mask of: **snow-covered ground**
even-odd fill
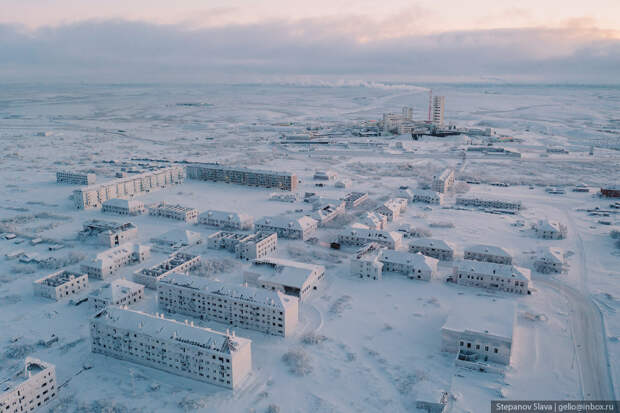
[[[0,98],[0,233],[7,229],[27,237],[37,236],[64,243],[67,247],[50,253],[48,245],[0,239],[0,377],[11,374],[28,354],[55,363],[61,390],[54,411],[147,411],[262,412],[275,405],[283,412],[350,412],[415,411],[416,398],[429,389],[449,391],[451,411],[486,412],[494,399],[610,399],[617,395],[620,377],[620,253],[608,233],[619,224],[619,216],[591,217],[584,209],[608,209],[610,202],[595,195],[599,186],[620,181],[620,142],[620,89],[592,87],[465,85],[433,86],[433,93],[447,95],[447,119],[461,126],[491,127],[522,142],[500,145],[522,153],[522,159],[468,155],[465,160],[455,148],[468,142],[470,137],[426,138],[413,142],[405,136],[375,138],[387,144],[383,149],[348,145],[313,148],[278,145],[278,135],[302,133],[306,127],[344,128],[411,104],[415,118],[425,118],[428,95],[423,88],[313,87],[266,85],[204,86],[200,85],[68,86],[2,86]],[[433,237],[454,242],[459,256],[466,245],[479,243],[502,246],[514,255],[517,264],[531,269],[531,252],[542,246],[560,247],[566,255],[568,271],[554,276],[532,272],[532,295],[517,297],[446,284],[443,278],[451,271],[450,265],[440,265],[441,278],[422,283],[388,272],[380,282],[361,281],[348,275],[352,248],[335,251],[321,244],[279,240],[278,256],[325,265],[328,271],[322,289],[301,306],[301,325],[294,337],[280,338],[238,328],[236,334],[252,339],[253,373],[241,389],[234,392],[89,352],[88,306],[54,302],[32,295],[32,281],[53,271],[7,259],[4,255],[18,249],[47,256],[83,258],[104,248],[74,239],[84,220],[95,218],[122,221],[120,217],[73,209],[70,195],[75,186],[55,184],[54,172],[63,168],[96,172],[98,182],[109,180],[123,167],[139,164],[130,158],[213,161],[296,172],[302,181],[299,191],[316,192],[330,198],[342,197],[349,189],[315,187],[312,176],[315,169],[330,169],[352,180],[351,190],[368,191],[372,204],[396,195],[400,185],[417,186],[448,165],[457,169],[457,180],[477,180],[482,184],[457,184],[459,191],[522,200],[525,209],[517,216],[453,209],[455,193],[447,196],[443,207],[413,204],[390,229],[406,224],[431,229]],[[451,310],[483,308],[493,299],[518,302],[512,363],[503,376],[454,368],[454,355],[440,352],[441,328]],[[146,203],[164,200],[205,210],[216,209],[248,213],[255,217],[310,212],[310,204],[269,201],[269,189],[189,181],[139,197]],[[239,283],[247,266],[228,253],[199,246],[192,249],[213,265],[207,276]],[[145,215],[128,219],[137,225],[140,243],[174,228],[188,228],[207,236],[215,230]],[[568,226],[568,238],[556,242],[535,239],[528,226],[542,217],[560,221]],[[147,262],[124,268],[116,275],[129,277],[134,270],[163,261],[165,254],[155,253]],[[318,232],[320,241],[333,241],[341,227],[333,223]],[[155,293],[147,290],[147,299],[135,307],[148,312],[158,311]],[[305,368],[293,372],[282,356],[292,351]],[[566,194],[548,194],[541,185],[566,186]],[[59,342],[45,348],[36,343],[54,333]],[[571,192],[572,184],[592,185],[592,193]],[[563,146],[569,154],[546,154],[548,146]],[[505,188],[488,184],[499,181],[513,184]],[[222,324],[201,322],[215,329],[226,329]],[[91,279],[91,290],[103,283]]]

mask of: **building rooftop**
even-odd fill
[[[210,218],[220,220],[227,220],[232,222],[239,223],[253,218],[250,215],[241,213],[231,212],[216,210],[207,210],[199,215],[199,218],[204,219]]]
[[[34,282],[41,284],[52,287],[57,287],[71,281],[72,279],[80,277],[85,275],[85,274],[67,271],[61,271],[53,273]]]
[[[170,170],[175,170],[182,169],[182,166],[168,166],[152,171],[148,171],[130,176],[116,179],[103,183],[86,186],[80,188],[76,191],[83,191],[96,190],[102,187],[113,185],[116,185],[141,179],[154,175],[166,172]]]
[[[182,213],[186,213],[187,212],[196,210],[196,208],[189,207],[183,206],[179,204],[170,204],[163,201],[149,207],[151,209],[166,211],[170,211]]]
[[[468,306],[464,308],[453,308],[448,317],[442,329],[460,332],[468,331],[473,332],[487,334],[512,341],[516,311],[516,302],[508,300],[495,299],[482,305],[474,306]]]
[[[409,265],[413,265],[417,267],[425,267],[428,269],[432,269],[432,266],[437,264],[438,260],[437,259],[425,256],[419,253],[411,253],[404,251],[400,251],[383,249],[380,253],[379,260],[389,262]]]
[[[144,288],[142,284],[135,283],[125,279],[121,278],[108,283],[97,289],[91,292],[90,296],[96,297],[101,299],[106,300],[113,302],[117,301],[125,296],[131,292]]]
[[[228,166],[217,163],[192,163],[190,166],[202,167],[209,168],[225,170],[230,171],[250,173],[261,174],[267,174],[277,176],[286,177],[290,178],[297,175],[293,174],[295,173],[284,171],[262,170],[236,166]]]
[[[470,272],[481,274],[495,275],[507,278],[515,278],[524,281],[529,281],[530,277],[530,271],[527,269],[509,265],[486,262],[470,260],[464,260],[457,263],[456,267],[459,271]]]
[[[500,247],[488,245],[480,244],[477,244],[469,246],[465,249],[465,252],[469,252],[481,254],[489,254],[497,256],[507,257],[511,257],[511,254],[507,252],[507,251]]]
[[[279,228],[287,228],[301,230],[303,231],[317,225],[317,221],[312,218],[308,216],[303,216],[299,218],[291,218],[284,216],[276,216],[272,217],[264,217],[257,221],[257,225],[265,225],[274,227]]]
[[[150,250],[149,246],[137,244],[130,243],[126,243],[121,245],[104,251],[99,253],[95,256],[95,260],[112,260],[118,256],[125,255],[131,253],[138,253]]]
[[[449,250],[453,251],[453,247],[448,243],[442,240],[430,238],[418,238],[412,240],[409,245],[411,246],[429,248],[434,248],[444,250]]]
[[[24,368],[19,370],[17,373],[8,378],[0,377],[0,394],[11,391],[33,376],[50,368],[54,368],[54,365],[47,363],[35,358],[30,357],[26,357],[24,364]],[[5,405],[0,404],[0,408]]]
[[[370,229],[362,228],[350,228],[342,232],[342,235],[347,236],[355,236],[365,238],[372,238],[378,240],[390,240],[396,242],[400,241],[402,238],[402,234],[394,231],[387,231]]]
[[[193,245],[202,242],[202,236],[200,233],[182,229],[174,229],[165,233],[153,238],[151,238],[151,242],[158,244],[177,244],[182,246]]]
[[[144,268],[135,272],[141,275],[151,277],[158,277],[163,274],[169,271],[173,270],[183,264],[197,257],[199,258],[199,255],[188,254],[183,252],[176,252],[167,259],[161,263],[152,267],[148,268]]]
[[[103,205],[129,209],[134,208],[139,208],[143,206],[143,202],[135,199],[129,199],[113,198],[103,202]]]
[[[295,287],[301,289],[313,271],[324,272],[325,268],[319,265],[304,263],[291,260],[274,258],[253,259],[253,266],[248,270],[251,272],[259,273],[260,278],[284,285]]]

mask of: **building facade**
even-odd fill
[[[253,226],[253,217],[246,214],[213,210],[209,210],[200,214],[198,218],[198,223],[201,224],[221,228],[241,230],[250,230]]]
[[[412,279],[416,279],[428,281],[437,274],[437,259],[425,256],[419,253],[411,253],[403,251],[398,251],[383,249],[379,255],[379,260],[383,265],[383,272],[395,272],[403,274]]]
[[[472,260],[495,263],[508,265],[512,264],[512,256],[505,249],[495,246],[478,244],[467,247],[464,251],[464,260]]]
[[[455,180],[455,174],[453,169],[447,168],[439,175],[433,177],[431,189],[438,193],[445,193],[449,191],[453,187]]]
[[[345,230],[338,235],[338,243],[345,245],[353,245],[361,247],[373,242],[377,243],[391,249],[398,249],[402,244],[402,234],[392,231],[385,231],[361,228],[350,228]]]
[[[170,204],[165,202],[161,202],[149,207],[149,213],[150,215],[163,217],[181,221],[188,223],[197,223],[199,213],[196,208],[187,207],[177,204]]]
[[[381,280],[382,276],[383,263],[379,261],[379,253],[384,247],[377,243],[372,242],[359,249],[351,260],[350,265],[350,275],[364,279]]]
[[[133,216],[142,214],[146,212],[146,209],[143,202],[138,200],[132,199],[128,199],[114,198],[103,202],[102,207],[102,212],[106,213],[110,213],[120,215],[129,215]]]
[[[150,257],[150,246],[128,243],[107,250],[96,255],[92,261],[81,264],[81,270],[86,273],[91,277],[99,279],[105,279],[123,267],[135,263],[142,262]]]
[[[418,202],[430,204],[436,204],[438,205],[442,203],[442,195],[434,190],[415,189],[411,191],[411,202]]]
[[[33,411],[45,406],[58,397],[58,388],[56,378],[55,366],[53,365],[31,357],[26,357],[25,362],[24,369],[19,373],[13,376],[9,379],[0,383],[0,412],[5,413],[20,413]]]
[[[301,302],[308,297],[314,290],[318,290],[319,286],[325,275],[325,266],[304,263],[291,260],[271,258],[253,260],[253,265],[249,270],[244,273],[244,281],[250,285],[274,291],[279,291],[285,294],[298,297]]]
[[[556,221],[540,220],[532,226],[536,237],[543,239],[550,239],[557,240],[566,238],[567,234],[567,229],[566,225]]]
[[[78,234],[79,239],[84,240],[96,237],[99,243],[108,247],[115,247],[137,238],[138,230],[136,226],[132,223],[128,222],[121,224],[114,222],[95,220],[90,220],[83,224],[83,228]]]
[[[270,188],[276,188],[288,191],[293,191],[297,188],[298,178],[294,173],[247,169],[247,168],[227,166],[213,163],[214,164],[196,164],[187,166],[187,174],[190,179],[218,182],[222,182],[250,186],[254,186]]]
[[[276,216],[274,217],[264,217],[257,221],[255,225],[255,229],[256,231],[269,233],[276,232],[279,238],[297,239],[306,240],[313,236],[316,232],[318,228],[318,222],[314,219],[308,216],[304,216],[299,218],[293,219],[282,216]]]
[[[88,274],[72,272],[61,270],[33,282],[33,288],[36,295],[56,300],[60,300],[67,297],[75,294],[88,288]]]
[[[361,192],[351,192],[346,195],[343,200],[344,200],[346,204],[346,208],[353,208],[358,206],[365,202],[369,199],[368,194],[369,193]]]
[[[134,304],[140,301],[144,298],[144,286],[125,279],[117,279],[95,290],[89,295],[88,300],[91,311],[98,312],[109,306],[126,306]]]
[[[530,275],[530,271],[526,269],[508,265],[477,261],[463,261],[455,266],[453,270],[452,281],[461,285],[524,295],[528,294]]]
[[[487,199],[476,197],[456,197],[456,205],[473,207],[498,209],[512,211],[519,211],[522,207],[521,201],[513,201],[494,199]]]
[[[78,173],[66,171],[57,171],[56,174],[56,182],[65,184],[86,185],[91,185],[95,184],[96,180],[96,175],[92,173]]]
[[[426,238],[413,239],[409,244],[409,253],[420,253],[429,257],[435,258],[441,261],[451,261],[454,257],[454,248],[446,242],[438,239]]]
[[[198,266],[200,263],[200,255],[195,255],[182,252],[177,252],[170,255],[170,257],[158,265],[148,268],[144,268],[133,273],[133,280],[137,283],[141,284],[150,289],[157,289],[157,284],[159,280],[172,273],[187,273]]]

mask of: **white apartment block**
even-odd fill
[[[0,413],[17,413],[30,412],[46,406],[57,397],[58,389],[56,378],[55,366],[34,358],[28,357],[25,360],[24,369],[7,380],[0,381]]]
[[[171,185],[184,182],[185,178],[185,168],[180,166],[172,166],[164,168],[114,180],[106,183],[95,185],[91,185],[78,189],[73,192],[73,200],[77,209],[84,209],[99,208],[105,201],[115,198],[129,198],[133,196],[142,194]]]
[[[273,253],[277,250],[277,233],[272,233],[260,232],[253,234],[242,234],[231,232],[219,231],[209,236],[207,243],[208,248],[215,249],[226,249],[236,254],[237,258],[248,260],[263,258]]]
[[[494,300],[486,305],[455,309],[452,310],[446,322],[442,328],[442,351],[456,354],[456,365],[473,368],[479,371],[494,371],[491,363],[505,366],[510,365],[516,314],[515,304],[507,300]]]
[[[192,322],[183,323],[165,318],[160,314],[152,315],[119,307],[108,307],[93,317],[90,326],[92,352],[139,364],[189,378],[231,389],[238,387],[252,370],[251,341],[226,332],[222,333],[206,328],[194,326]]]
[[[346,204],[346,208],[353,208],[358,206],[365,202],[369,199],[368,193],[362,192],[351,192],[346,195],[343,200],[344,200]]]
[[[384,112],[382,121],[383,127],[384,132],[389,132],[398,128],[402,120],[402,118],[401,114],[391,113],[385,113]]]
[[[276,232],[279,238],[300,239],[305,241],[314,235],[318,228],[318,222],[314,219],[308,216],[304,216],[299,218],[293,219],[283,216],[276,216],[274,217],[264,217],[257,221],[255,225],[255,230],[261,232],[268,232],[266,233]]]
[[[442,194],[433,190],[415,189],[411,191],[411,202],[420,202],[430,204],[434,204],[438,205],[442,203]]]
[[[156,250],[170,253],[185,249],[194,246],[202,244],[205,241],[200,233],[196,232],[177,228],[169,231],[156,237],[150,239],[150,241],[153,245],[153,249]]]
[[[451,261],[454,257],[454,250],[453,246],[446,242],[438,239],[426,238],[420,238],[414,239],[409,243],[409,252],[414,253],[420,253],[429,257],[435,258],[442,261]]]
[[[512,256],[507,251],[500,247],[487,245],[478,244],[467,247],[464,251],[464,260],[472,260],[495,263],[508,265],[512,264]]]
[[[150,289],[157,289],[157,284],[159,280],[172,273],[187,273],[198,266],[200,263],[200,256],[181,252],[176,252],[163,262],[150,268],[144,268],[133,273],[133,279],[134,281],[141,284]]]
[[[543,239],[552,239],[557,240],[566,238],[567,234],[567,226],[556,221],[552,221],[546,220],[539,220],[533,227],[534,232],[537,237]]]
[[[380,214],[373,212],[366,212],[359,218],[359,223],[371,229],[378,230],[384,230],[388,223],[386,215]]]
[[[34,293],[40,296],[56,300],[60,300],[71,295],[73,295],[88,288],[88,274],[84,273],[78,273],[61,270],[34,281],[33,285]]]
[[[108,247],[114,247],[128,242],[137,238],[138,230],[134,224],[129,222],[121,224],[114,222],[95,220],[90,220],[83,224],[83,228],[78,234],[78,238],[85,239],[96,237],[99,243]]]
[[[442,126],[444,122],[445,100],[445,96],[433,96],[432,98],[431,119],[432,123],[439,126]]]
[[[445,193],[449,191],[453,187],[455,180],[455,174],[453,169],[447,168],[439,175],[433,177],[431,189],[436,192],[441,193]]]
[[[177,204],[170,204],[165,202],[161,202],[149,207],[149,215],[158,216],[177,220],[189,223],[197,223],[199,211],[195,208],[187,207]]]
[[[322,206],[317,209],[313,214],[313,218],[322,226],[332,221],[338,217],[345,214],[345,204],[343,201],[341,204],[337,205],[331,203]]]
[[[530,270],[509,265],[467,260],[459,263],[453,269],[452,281],[461,285],[524,295],[528,294],[528,290],[530,278]]]
[[[338,235],[338,242],[343,245],[353,245],[361,247],[372,242],[375,242],[388,248],[393,249],[399,249],[402,245],[402,234],[392,231],[377,230],[361,228],[349,228]]]
[[[98,312],[109,306],[126,306],[137,303],[143,299],[145,287],[141,284],[135,283],[125,279],[118,279],[112,281],[93,291],[88,298],[89,306],[93,312]]]
[[[403,251],[398,251],[383,249],[379,255],[379,260],[383,265],[383,272],[396,272],[401,273],[412,279],[418,279],[428,281],[437,274],[437,259],[425,256],[419,253],[411,253]]]
[[[162,279],[158,284],[158,300],[160,308],[168,312],[184,314],[203,320],[216,321],[227,325],[259,331],[263,333],[287,337],[293,333],[298,323],[298,298],[286,295],[279,291],[270,291],[265,289],[225,284],[200,277],[172,274]]]
[[[350,265],[350,275],[364,279],[381,280],[382,278],[382,273],[383,263],[379,261],[379,251],[384,247],[376,242],[372,242],[359,249],[351,260]]]
[[[146,212],[146,209],[143,202],[138,200],[132,199],[128,199],[114,198],[103,202],[102,207],[102,212],[106,213],[110,213],[120,215],[132,215],[130,216],[140,215]]]
[[[298,297],[301,302],[308,297],[313,290],[318,290],[319,285],[325,274],[325,266],[304,263],[291,260],[271,258],[253,260],[253,265],[249,270],[244,273],[244,282],[254,286],[270,290],[283,292],[285,294]]]
[[[81,270],[90,276],[99,279],[105,279],[123,267],[135,263],[142,262],[150,257],[150,246],[128,243],[107,250],[98,254],[89,262],[81,264]]]
[[[262,170],[256,170],[239,167],[226,166],[215,163],[204,163],[206,164],[187,165],[187,174],[190,179],[194,179],[208,181],[229,183],[250,186],[254,186],[270,188],[276,188],[288,191],[294,191],[298,183],[298,177],[293,173]]]
[[[314,180],[331,181],[336,179],[337,177],[337,173],[333,171],[329,170],[318,170],[320,171],[315,171],[313,178]]]
[[[246,214],[222,211],[214,210],[209,210],[200,214],[198,218],[198,223],[201,224],[221,228],[241,230],[250,230],[253,226],[253,217]]]
[[[400,217],[401,213],[405,211],[407,206],[407,200],[404,198],[392,198],[387,201],[382,205],[375,209],[375,213],[386,216],[388,221],[392,222],[396,220]]]
[[[519,211],[522,207],[521,201],[513,201],[494,199],[486,199],[474,196],[472,197],[456,197],[456,205],[465,206],[484,208],[488,208],[505,210],[512,211]]]
[[[95,184],[96,180],[96,175],[92,173],[78,173],[66,171],[57,171],[56,174],[56,179],[57,183],[69,184],[82,185],[91,185]]]
[[[538,250],[533,258],[533,268],[538,272],[547,274],[550,273],[562,273],[564,270],[564,260],[562,251],[556,248],[550,248],[542,248]]]
[[[402,110],[402,119],[407,120],[412,120],[413,118],[413,108],[411,107],[403,107]]]

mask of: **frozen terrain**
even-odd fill
[[[55,364],[61,393],[51,410],[57,412],[401,412],[416,411],[415,401],[430,389],[450,392],[451,412],[487,412],[492,399],[614,399],[620,390],[620,253],[609,233],[620,226],[619,214],[603,218],[585,212],[597,207],[607,210],[611,201],[597,197],[599,186],[620,183],[620,88],[595,86],[433,85],[433,94],[446,95],[446,120],[459,126],[490,127],[519,141],[500,144],[523,155],[517,158],[462,154],[457,148],[476,138],[464,136],[415,140],[403,135],[372,138],[386,146],[357,146],[351,137],[339,145],[280,145],[279,135],[304,133],[307,127],[343,130],[412,105],[415,118],[427,118],[428,88],[410,85],[307,86],[271,85],[0,85],[0,231],[18,234],[17,240],[0,240],[0,377],[11,374],[28,354]],[[252,339],[253,372],[246,384],[234,392],[90,352],[87,303],[77,306],[33,296],[31,283],[53,270],[8,259],[5,254],[20,250],[59,258],[71,267],[103,247],[78,241],[75,237],[85,219],[124,220],[97,210],[77,211],[70,198],[74,186],[55,184],[55,171],[65,169],[94,172],[98,183],[113,179],[121,167],[139,166],[132,158],[207,161],[296,172],[301,180],[300,189],[337,199],[351,190],[367,191],[373,204],[398,194],[399,186],[425,184],[446,166],[456,168],[457,190],[522,201],[525,209],[515,216],[452,209],[455,193],[446,197],[445,207],[411,204],[400,220],[388,225],[392,231],[405,224],[431,229],[433,237],[454,242],[460,255],[464,246],[478,243],[502,246],[512,254],[518,265],[531,268],[531,253],[544,244],[564,250],[569,269],[557,276],[532,272],[532,295],[510,296],[445,283],[452,266],[440,264],[441,278],[424,283],[386,272],[382,281],[363,281],[349,276],[349,260],[354,249],[331,250],[326,244],[355,216],[350,211],[344,219],[319,230],[317,244],[279,239],[277,256],[326,265],[326,279],[320,291],[301,306],[301,325],[293,337],[281,338],[236,328],[237,335]],[[491,300],[513,300],[518,306],[512,361],[504,376],[455,368],[454,355],[440,352],[441,328],[452,309],[484,307]],[[309,204],[268,201],[271,190],[190,180],[139,198],[146,203],[164,200],[205,210],[216,209],[248,213],[255,217],[311,211]],[[225,251],[198,246],[191,249],[212,265],[205,276],[239,283],[248,265]],[[207,236],[216,230],[145,215],[128,219],[137,225],[141,243],[174,228],[187,228]],[[528,225],[542,218],[557,219],[568,226],[568,237],[557,242],[534,239]],[[330,169],[352,180],[351,189],[316,188],[311,178],[316,169]],[[166,254],[156,253],[145,263],[124,268],[115,275],[129,277],[134,270],[161,262]],[[134,307],[149,312],[158,311],[155,292],[147,290],[147,299]],[[54,334],[60,339],[49,347],[36,344]],[[545,185],[565,188],[565,194],[547,194]],[[578,183],[591,187],[590,194],[570,191]],[[563,147],[569,153],[547,154],[548,147]],[[67,245],[62,250],[47,251],[53,242]],[[37,236],[49,242],[34,246],[28,241]],[[202,322],[207,327],[224,330],[218,323]],[[104,283],[91,279],[91,290]],[[498,182],[511,184],[505,188],[489,184]]]

